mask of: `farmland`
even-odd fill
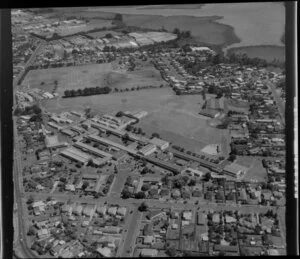
[[[60,99],[57,101],[50,100],[45,102],[46,107],[52,112],[65,111],[75,109],[79,109],[88,106],[97,112],[115,113],[120,110],[125,111],[147,111],[148,115],[142,119],[136,126],[141,128],[147,134],[151,134],[155,132],[159,133],[162,138],[175,143],[193,151],[199,152],[206,145],[212,143],[221,143],[221,138],[225,133],[218,129],[207,127],[207,118],[198,115],[199,106],[203,99],[198,95],[178,96],[174,95],[171,89],[167,88],[160,89],[154,89],[130,92],[105,95],[106,96],[77,97],[75,102],[71,99]]]
[[[29,84],[31,88],[39,88],[48,91],[52,91],[54,85],[54,81],[57,80],[58,84],[58,92],[61,96],[65,90],[79,89],[80,88],[100,86],[100,87],[107,86],[114,88],[124,89],[139,86],[151,85],[154,86],[160,86],[163,82],[159,73],[156,69],[148,63],[144,64],[139,70],[130,72],[116,68],[116,64],[110,63],[100,64],[89,65],[70,67],[35,70],[30,71],[23,82],[24,86]]]

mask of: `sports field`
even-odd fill
[[[72,98],[45,101],[45,105],[50,111],[57,112],[83,108],[88,106],[97,112],[115,113],[119,111],[147,111],[148,115],[140,120],[136,127],[141,127],[146,134],[150,135],[154,132],[159,133],[161,137],[175,144],[182,146],[195,152],[200,152],[201,149],[208,144],[222,144],[222,136],[227,135],[221,130],[207,126],[207,118],[198,114],[199,108],[203,103],[202,97],[198,95],[179,96],[175,95],[171,88],[160,88],[158,89],[152,89],[114,94]]]
[[[139,70],[130,72],[119,69],[111,63],[106,63],[104,64],[98,64],[78,66],[72,67],[54,68],[35,70],[30,71],[23,82],[24,86],[29,84],[31,88],[39,88],[48,91],[52,91],[55,82],[57,79],[58,85],[57,91],[61,96],[65,90],[69,90],[90,87],[94,87],[98,86],[101,87],[108,86],[112,88],[117,88],[122,89],[140,86],[146,86],[150,85],[155,86],[159,86],[164,83],[158,71],[151,65],[147,64],[139,68]]]
[[[247,156],[242,156],[237,158],[237,163],[243,166],[245,166],[249,168],[249,169],[244,178],[244,179],[249,181],[253,180],[260,181],[258,182],[266,181],[267,175],[266,169],[262,167],[262,161],[260,158]]]

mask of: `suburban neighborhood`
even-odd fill
[[[36,9],[12,10],[14,80],[14,179],[15,191],[14,220],[14,252],[17,258],[85,258],[120,257],[262,256],[271,255],[286,255],[285,207],[286,203],[285,80],[285,70],[282,63],[235,53],[226,56],[214,45],[194,43],[192,32],[176,28],[171,31],[164,28],[152,29],[125,24],[127,15],[100,12],[97,19],[87,15],[90,11],[69,12],[46,7],[43,11]]]

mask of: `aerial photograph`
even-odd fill
[[[14,195],[13,214],[14,236],[14,258],[70,258],[244,256],[286,255],[286,162],[285,117],[286,88],[285,67],[285,25],[286,7],[284,2],[251,2],[245,3],[184,4],[180,5],[100,6],[11,9],[13,60],[13,73]]]

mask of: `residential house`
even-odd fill
[[[144,248],[141,250],[141,254],[139,254],[143,257],[157,257],[158,253],[158,250],[154,249],[148,249]]]
[[[197,215],[197,224],[200,225],[206,225],[206,221],[207,217],[204,213],[200,212],[198,212]]]

